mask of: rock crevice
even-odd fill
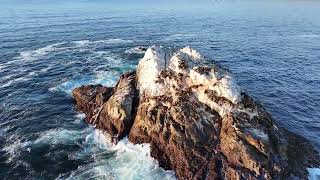
[[[161,47],[153,46],[148,49],[138,65],[136,72],[130,72],[123,74],[117,84],[112,88],[99,85],[89,85],[76,88],[73,92],[77,109],[85,113],[87,122],[94,125],[112,135],[115,142],[127,135],[132,143],[151,143],[151,155],[159,161],[161,167],[174,170],[178,179],[287,179],[296,177],[303,179],[307,178],[307,167],[319,166],[319,155],[305,139],[278,126],[267,111],[258,103],[252,100],[238,85],[229,71],[215,64],[206,65],[205,59],[195,50],[188,47],[179,50],[168,57]]]

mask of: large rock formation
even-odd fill
[[[132,143],[151,143],[151,155],[157,159],[162,167],[174,170],[178,179],[288,179],[293,178],[307,179],[307,167],[319,166],[319,155],[305,139],[278,126],[272,118],[261,105],[250,98],[238,85],[228,70],[214,64],[206,65],[205,59],[196,51],[188,47],[168,55],[159,47],[153,46],[146,51],[144,58],[140,60],[136,72],[130,72],[121,76],[119,81],[114,88],[107,88],[100,85],[92,86],[83,86],[75,89],[73,93],[78,109],[86,113],[88,122],[111,134],[115,141],[127,135]]]

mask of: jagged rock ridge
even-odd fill
[[[119,82],[112,88],[88,85],[77,88],[72,92],[79,110],[85,112],[88,123],[92,124],[112,135],[115,142],[128,134],[130,142],[137,143],[151,143],[151,155],[157,159],[162,167],[174,170],[179,179],[274,179],[307,178],[306,167],[319,165],[319,155],[308,142],[301,137],[291,133],[278,126],[272,118],[260,104],[252,100],[238,85],[228,70],[213,64],[209,66],[205,64],[205,58],[189,47],[184,48],[168,56],[161,47],[152,46],[148,49],[138,65],[136,72],[130,72],[121,76]]]

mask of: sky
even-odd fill
[[[57,10],[61,9],[80,10],[100,9],[107,10],[132,10],[137,9],[158,10],[188,10],[211,9],[215,6],[227,3],[234,3],[239,2],[242,4],[243,2],[252,1],[255,3],[276,2],[280,3],[283,2],[295,2],[320,1],[318,0],[0,0],[0,6],[8,9],[12,10],[27,9],[31,7],[33,9],[44,9]]]
[[[82,5],[86,6],[95,5],[100,5],[102,4],[106,6],[113,7],[129,7],[133,8],[146,7],[154,8],[179,7],[206,7],[211,4],[215,2],[223,1],[225,0],[0,0],[1,5],[7,4],[6,5],[22,6],[31,5],[35,5],[35,6],[44,4],[48,5],[49,4],[55,6],[64,5],[77,6]],[[238,1],[236,0],[230,0],[233,1]]]

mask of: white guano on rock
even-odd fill
[[[166,55],[160,46],[151,46],[146,52],[144,57],[140,61],[137,68],[138,88],[141,95],[145,95],[150,97],[155,96],[159,96],[169,94],[173,96],[178,91],[189,89],[192,89],[193,94],[197,97],[199,101],[207,105],[212,109],[219,113],[223,117],[229,112],[233,111],[233,105],[235,105],[241,101],[240,88],[234,79],[228,71],[215,65],[210,66],[204,65],[205,59],[196,50],[186,47],[174,53],[166,63]],[[208,90],[214,92],[214,96],[223,98],[230,102],[227,103],[219,104],[209,97],[207,93]],[[163,77],[160,76],[162,71],[166,71],[169,76]]]

